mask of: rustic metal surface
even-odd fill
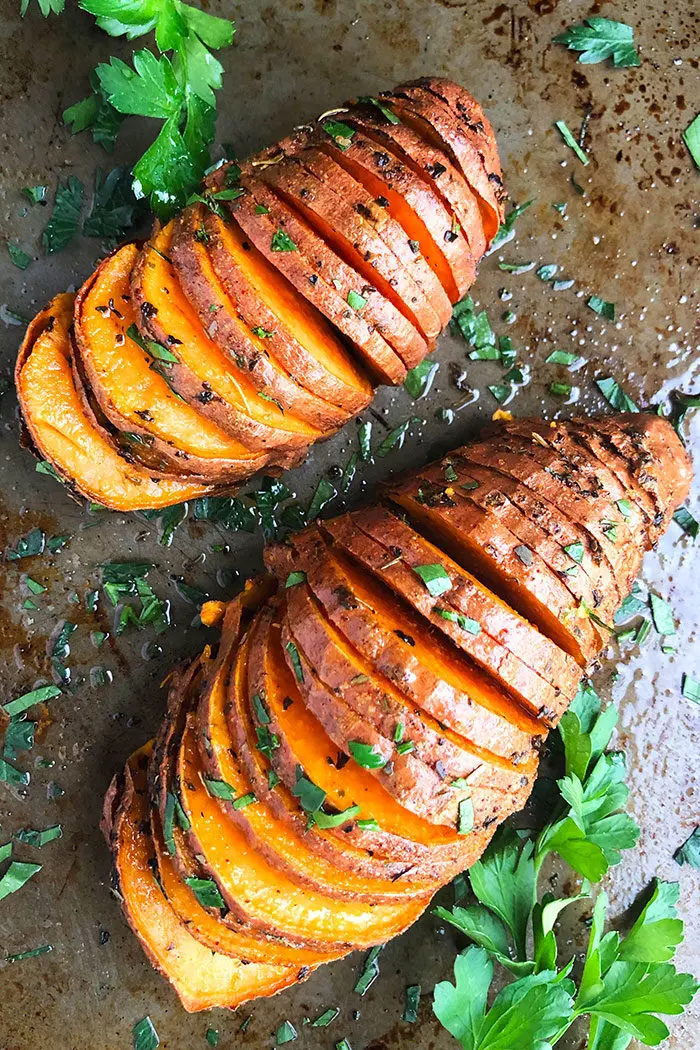
[[[634,24],[644,59],[639,70],[585,65],[549,41],[561,28],[592,12],[587,5],[549,0],[497,4],[492,0],[303,0],[264,4],[246,0],[239,4],[212,3],[211,9],[238,18],[238,46],[225,55],[226,85],[220,103],[219,137],[246,153],[352,93],[369,93],[424,72],[445,73],[466,84],[484,104],[496,128],[512,199],[536,198],[519,223],[519,238],[483,263],[474,293],[501,333],[509,332],[534,376],[510,406],[516,414],[568,412],[546,392],[550,381],[566,377],[543,360],[555,346],[578,349],[589,363],[576,377],[587,412],[605,408],[591,384],[594,376],[613,374],[644,405],[675,388],[700,390],[696,317],[698,177],[680,137],[698,102],[697,19],[686,5],[624,0],[605,13]],[[46,711],[35,749],[22,761],[33,777],[27,793],[0,786],[0,843],[19,827],[63,824],[64,837],[40,850],[20,846],[16,855],[45,865],[38,878],[0,905],[0,1050],[110,1050],[131,1045],[131,1025],[149,1013],[166,1047],[181,1050],[203,1046],[207,1027],[219,1029],[222,1047],[269,1048],[283,1018],[296,1023],[303,1047],[327,1047],[346,1036],[354,1048],[453,1045],[432,1017],[427,993],[416,1026],[401,1024],[403,988],[419,981],[426,992],[450,970],[457,940],[429,916],[383,952],[380,978],[362,1000],[351,991],[362,956],[321,969],[306,985],[233,1014],[186,1016],[163,981],[151,972],[109,893],[107,852],[97,830],[101,797],[111,775],[158,724],[164,708],[158,684],[174,660],[199,650],[206,637],[172,583],[175,574],[215,596],[224,596],[260,565],[261,537],[220,532],[210,524],[181,524],[169,549],[159,546],[157,527],[138,515],[94,514],[77,505],[19,449],[15,398],[11,387],[2,395],[0,549],[35,527],[72,537],[62,552],[3,565],[0,574],[0,700],[5,701],[51,676],[46,649],[57,624],[66,619],[79,624],[71,640],[72,688]],[[640,847],[628,854],[609,880],[613,915],[620,917],[653,875],[681,881],[681,911],[689,925],[680,963],[700,971],[700,873],[673,863],[672,853],[700,821],[697,772],[699,708],[679,696],[682,671],[700,676],[700,584],[690,543],[674,525],[656,553],[646,557],[643,578],[671,600],[680,622],[676,656],[662,654],[656,637],[621,658],[613,646],[596,684],[621,704],[621,743],[628,752],[632,812],[643,828]],[[0,244],[0,302],[28,316],[52,294],[83,279],[101,252],[99,242],[85,240],[49,260],[37,250],[47,211],[27,208],[20,188],[73,172],[89,184],[96,166],[113,163],[83,136],[72,140],[57,118],[65,106],[82,96],[93,64],[125,49],[94,28],[91,18],[73,9],[44,23],[34,2],[24,23],[18,17],[19,0],[0,0],[0,228],[37,257],[26,273],[13,268]],[[414,406],[404,390],[380,390],[371,414],[376,436],[413,414],[421,416],[402,451],[363,467],[347,498],[355,506],[388,472],[420,462],[468,437],[497,407],[486,387],[501,375],[496,365],[467,361],[464,342],[446,335],[437,350],[441,368],[430,396]],[[101,599],[95,615],[70,599],[95,586],[100,561],[136,558],[154,561],[153,586],[172,600],[173,625],[149,654],[152,631],[131,631],[95,651],[89,632],[112,629],[112,613]],[[343,434],[316,450],[288,482],[305,503],[321,477],[346,462],[356,438],[352,423]],[[556,293],[532,273],[510,278],[497,269],[497,259],[555,261],[576,286]],[[560,118],[576,130],[588,112],[591,164],[583,169],[551,127]],[[129,162],[149,139],[152,128],[137,120],[120,140],[115,160]],[[672,1050],[700,1046],[698,1008],[673,1026]],[[0,323],[2,379],[8,380],[21,329]],[[606,323],[584,306],[591,291],[618,304],[619,322]],[[301,1029],[301,1020],[337,1004],[342,1012],[329,1029]],[[25,573],[47,585],[36,612],[23,610]],[[53,953],[7,966],[4,957],[49,943]],[[91,670],[101,665],[113,674],[112,684],[91,686]],[[439,406],[460,406],[451,425],[434,417]],[[571,949],[580,947],[584,928],[579,918],[570,929]],[[466,371],[467,391],[457,389],[451,366]],[[59,800],[46,798],[50,781],[66,792]],[[518,316],[510,328],[498,317],[508,308]],[[696,419],[690,443],[700,450],[700,424]],[[572,172],[586,193],[578,196],[569,181]],[[567,201],[565,218],[551,206]],[[691,506],[698,517],[697,484]]]

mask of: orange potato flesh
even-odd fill
[[[46,331],[36,340],[19,372],[17,383],[26,424],[37,448],[45,459],[52,464],[60,475],[71,482],[89,499],[115,510],[129,511],[138,508],[157,508],[195,498],[208,492],[207,485],[155,477],[145,468],[126,462],[95,428],[86,414],[75,387],[69,361],[71,350],[65,318],[57,318],[52,331]]]

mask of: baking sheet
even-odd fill
[[[226,72],[217,136],[245,154],[350,95],[373,93],[409,77],[438,72],[463,82],[482,101],[497,131],[507,183],[513,201],[535,200],[518,224],[518,240],[484,261],[473,294],[500,334],[509,334],[533,377],[509,407],[518,415],[575,411],[548,395],[549,382],[567,377],[543,362],[553,348],[575,349],[588,359],[577,409],[590,412],[606,408],[591,381],[611,374],[644,406],[675,388],[700,391],[697,329],[698,177],[680,137],[698,107],[697,26],[689,7],[626,1],[600,12],[633,25],[644,59],[638,70],[582,65],[550,38],[595,9],[579,3],[422,0],[311,0],[262,4],[246,1],[206,5],[238,21],[237,46],[222,56]],[[73,503],[52,479],[36,474],[32,458],[18,448],[16,400],[10,386],[0,398],[0,548],[11,546],[34,526],[71,539],[61,552],[0,567],[0,700],[6,701],[48,675],[47,649],[57,624],[66,619],[79,624],[71,639],[72,690],[50,706],[36,746],[24,763],[33,777],[26,797],[0,784],[0,842],[19,827],[63,824],[64,837],[39,851],[21,847],[22,858],[44,863],[40,875],[0,906],[0,1050],[128,1048],[133,1024],[147,1013],[170,1050],[202,1047],[208,1026],[220,1031],[220,1046],[271,1047],[278,1024],[290,1018],[301,1033],[299,1044],[314,1050],[346,1037],[355,1050],[413,1044],[424,1050],[455,1045],[431,1016],[429,991],[451,969],[458,938],[429,916],[381,953],[381,976],[363,999],[351,992],[363,955],[323,968],[305,985],[236,1013],[186,1016],[163,981],[151,972],[109,893],[107,852],[97,829],[102,794],[114,770],[159,724],[165,701],[157,686],[175,660],[199,650],[208,634],[193,624],[195,610],[177,592],[174,576],[219,598],[260,567],[262,539],[190,521],[177,529],[170,549],[159,546],[157,527],[139,515],[94,514]],[[691,542],[674,526],[644,563],[643,580],[670,600],[680,621],[676,655],[662,655],[657,639],[621,658],[614,647],[595,684],[621,705],[619,743],[627,750],[632,813],[642,827],[642,839],[607,881],[613,916],[620,918],[653,875],[681,881],[681,912],[688,926],[678,965],[700,972],[700,872],[674,864],[672,854],[700,821],[698,797],[698,707],[679,695],[683,671],[700,676],[700,585]],[[37,259],[25,273],[14,268],[0,245],[0,303],[29,316],[51,295],[81,281],[101,254],[100,242],[85,240],[48,260],[37,249],[47,210],[27,207],[20,188],[74,174],[90,186],[95,168],[129,163],[143,150],[153,130],[147,121],[130,120],[111,159],[83,136],[72,139],[58,119],[63,108],[86,93],[89,69],[129,47],[94,29],[91,18],[74,9],[45,22],[35,10],[21,22],[18,0],[0,0],[0,226]],[[375,440],[409,416],[418,415],[403,449],[360,469],[345,504],[356,507],[388,473],[423,462],[469,437],[498,407],[487,388],[502,375],[497,365],[467,360],[465,343],[448,334],[438,344],[440,367],[430,395],[414,405],[404,390],[382,389],[364,418],[373,421]],[[152,585],[172,602],[172,627],[163,635],[131,630],[98,651],[90,643],[91,630],[113,631],[112,613],[101,598],[95,615],[70,600],[95,586],[103,560],[153,560]],[[357,441],[354,422],[285,480],[305,505],[321,478],[344,466]],[[498,271],[498,259],[555,263],[576,285],[556,294],[532,272],[516,277]],[[575,132],[588,113],[590,165],[581,167],[551,125],[563,118]],[[700,1006],[674,1022],[669,1048],[691,1050],[700,1044]],[[0,366],[8,382],[21,329],[0,323]],[[401,1023],[404,987],[419,982],[425,991],[417,1025]],[[591,292],[617,304],[619,321],[605,323],[584,305]],[[47,585],[36,612],[23,611],[25,573]],[[301,1029],[301,1020],[334,1005],[342,1011],[329,1029]],[[3,957],[49,943],[53,953],[8,966]],[[572,950],[586,940],[582,912],[569,929]],[[690,427],[690,443],[700,463],[700,420]],[[94,686],[96,666],[112,673],[112,684]],[[435,417],[440,406],[455,409],[451,424]],[[52,782],[65,791],[59,799],[46,798]],[[580,197],[570,184],[572,173],[586,194]],[[500,318],[509,309],[518,318],[510,325]],[[698,516],[697,484],[690,505]],[[566,201],[565,217],[552,206]]]

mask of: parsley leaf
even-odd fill
[[[700,114],[698,114],[683,132],[683,139],[696,166],[700,169]]]
[[[566,145],[573,151],[579,161],[585,166],[589,164],[589,158],[576,140],[565,122],[561,120],[555,122],[555,126],[559,132]]]
[[[510,212],[506,216],[493,239],[488,254],[509,241],[514,238],[515,234],[514,226],[516,221],[532,204],[534,200],[529,200],[521,205],[514,205]]]
[[[81,181],[74,176],[70,176],[67,182],[58,184],[52,214],[43,234],[43,243],[46,251],[50,254],[63,250],[72,240],[78,228],[84,195],[84,187]]]
[[[11,262],[18,268],[22,270],[26,270],[31,265],[32,259],[17,243],[8,240],[7,247]]]
[[[445,569],[441,564],[428,564],[424,565],[417,565],[413,567],[414,572],[420,577],[432,597],[438,597],[452,588],[452,581],[449,575]]]
[[[599,380],[596,380],[596,384],[605,398],[616,411],[639,412],[639,408],[635,403],[622,389],[614,378],[610,377]]]
[[[593,64],[612,56],[614,66],[620,68],[640,65],[640,59],[633,41],[633,27],[607,18],[591,16],[585,19],[583,24],[571,27],[553,38],[554,42],[566,45],[568,49],[580,52],[578,61],[583,64]]]
[[[65,8],[65,0],[38,0],[38,5],[42,15],[46,18],[52,13],[57,15],[63,12]],[[28,10],[30,0],[21,0],[21,6],[20,10],[21,18],[25,16]]]
[[[109,240],[119,240],[133,226],[140,211],[139,204],[134,196],[131,185],[131,173],[126,167],[113,168],[106,176],[99,167],[95,174],[94,196],[91,210],[83,225],[83,232],[86,236],[105,238]]]
[[[436,374],[439,368],[439,362],[425,359],[413,368],[409,370],[404,381],[404,387],[413,400],[418,400],[427,394],[431,387]]]
[[[676,851],[673,856],[675,861],[681,866],[687,863],[692,867],[700,869],[700,827],[696,827],[689,837]]]
[[[12,861],[7,870],[0,880],[0,901],[21,889],[29,880],[41,870],[41,865],[31,863]]]

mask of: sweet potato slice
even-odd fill
[[[187,833],[197,853],[204,858],[204,867],[216,882],[226,903],[232,912],[252,927],[285,939],[288,943],[321,950],[370,946],[400,933],[418,917],[428,903],[429,897],[405,903],[370,905],[338,900],[293,883],[252,848],[241,831],[231,821],[222,821],[219,803],[206,789],[196,744],[195,728],[191,723],[185,730],[180,753],[179,780],[181,800],[191,828]]]
[[[688,495],[692,472],[689,456],[670,423],[655,414],[643,413],[629,413],[595,419],[595,427],[608,436],[613,444],[630,463],[633,475],[638,482],[652,497],[657,508],[656,527],[658,536],[668,527],[674,510],[684,502]]]
[[[543,679],[537,679],[539,691],[523,695],[528,714],[486,674],[480,671],[436,631],[432,630],[403,604],[399,605],[388,591],[357,570],[339,550],[328,551],[317,531],[307,531],[290,539],[294,565],[305,570],[310,585],[326,614],[356,648],[417,705],[438,721],[463,736],[473,748],[496,755],[506,755],[527,749],[513,746],[513,728],[531,733],[533,724],[532,714],[539,715],[541,709],[563,700]],[[275,572],[274,553],[268,560],[268,566]]]
[[[319,431],[293,414],[284,412],[275,402],[262,398],[247,376],[245,368],[236,366],[210,338],[183,293],[170,258],[173,223],[156,233],[140,252],[132,272],[131,283],[132,293],[140,313],[138,324],[143,334],[160,342],[176,360],[170,362],[168,377],[174,389],[199,412],[254,451],[273,449],[278,462],[286,465],[294,461],[294,452],[319,438]]]
[[[170,905],[153,876],[154,850],[148,831],[148,812],[145,773],[148,754],[146,747],[132,756],[127,766],[118,802],[108,819],[108,830],[114,857],[115,876],[124,914],[153,966],[168,979],[188,1013],[218,1007],[235,1008],[251,999],[272,995],[305,977],[298,965],[283,966],[250,962],[213,952],[195,938]]]
[[[408,233],[392,215],[390,210],[375,201],[371,192],[335,159],[333,152],[311,148],[300,153],[296,159],[303,164],[305,169],[320,178],[325,187],[350,205],[356,216],[372,228],[391,252],[413,283],[407,287],[415,295],[413,284],[422,295],[409,300],[409,313],[416,316],[419,327],[429,341],[436,337],[450,318],[452,311],[449,297],[426,258],[410,245]],[[398,277],[391,283],[403,300]],[[394,258],[387,259],[389,268],[395,266]],[[423,298],[429,303],[430,312],[423,306]]]
[[[367,405],[372,395],[372,388],[366,377],[353,362],[347,349],[328,322],[255,247],[232,217],[226,222],[215,212],[208,211],[204,218],[208,252],[217,275],[236,307],[239,316],[250,329],[259,329],[272,334],[265,337],[271,352],[295,380],[336,409],[336,420],[358,413]]]
[[[281,643],[286,651],[295,650],[298,657],[297,667],[301,669],[299,689],[305,704],[319,720],[335,745],[346,755],[351,755],[353,746],[359,745],[371,749],[380,765],[369,770],[402,806],[431,823],[455,827],[457,820],[460,800],[470,797],[469,790],[458,792],[447,777],[441,778],[437,772],[410,751],[403,753],[390,736],[382,735],[372,722],[345,703],[325,684],[317,673],[315,665],[330,656],[325,638],[321,635],[322,650],[315,650],[311,643],[319,636],[304,630],[306,623],[300,625],[297,619],[300,591],[292,599],[287,601],[282,623]],[[480,827],[483,823],[484,817],[480,814],[475,819]],[[311,596],[307,593],[303,595],[311,606]],[[292,630],[290,620],[294,620],[296,631]],[[307,607],[307,617],[315,612]],[[314,653],[313,661],[306,653]],[[411,740],[406,746],[415,746]],[[493,816],[491,809],[486,817]],[[303,637],[307,647],[301,641]]]
[[[44,312],[41,325],[34,325],[31,334],[40,333],[33,343],[26,337],[18,362],[16,383],[25,425],[38,452],[50,463],[65,482],[88,499],[115,510],[128,511],[147,507],[156,508],[204,495],[209,489],[206,482],[180,480],[176,477],[165,477],[126,460],[87,414],[75,384],[70,365],[71,346],[68,332],[74,296],[59,296]]]
[[[407,513],[412,525],[462,566],[484,581],[489,588],[571,655],[584,667],[601,646],[589,618],[579,613],[571,595],[534,550],[526,549],[508,529],[460,496],[458,490],[448,486],[434,486],[418,477],[389,489],[389,498]],[[565,708],[568,699],[560,695],[557,704],[540,712],[545,721],[557,720]]]
[[[619,604],[617,588],[600,587],[599,575],[591,580],[584,566],[587,557],[579,544],[566,551],[560,541],[535,520],[523,512],[509,497],[508,489],[517,484],[455,455],[450,461],[458,478],[456,485],[466,498],[486,512],[494,515],[527,547],[538,552],[541,558],[565,585],[579,605],[583,603],[603,619],[612,615]]]
[[[323,175],[322,153],[307,150],[265,170],[260,178],[302,216],[332,250],[361,276],[362,283],[376,288],[405,320],[400,332],[387,332],[387,337],[408,367],[412,367],[428,350],[441,330],[438,316],[417,284],[392,250],[377,233],[369,221],[355,209],[355,199],[364,208],[371,199],[362,187],[350,180],[353,196],[349,199],[333,190]]]
[[[500,177],[496,185],[490,178],[482,151],[483,143],[478,134],[472,133],[459,124],[454,115],[443,102],[422,88],[406,85],[399,91],[382,93],[382,99],[386,99],[391,107],[399,117],[435,147],[444,151],[461,173],[478,198],[487,243],[492,240],[503,218]]]
[[[251,453],[247,447],[232,439],[213,423],[182,402],[172,390],[166,377],[155,369],[156,360],[127,334],[136,321],[128,282],[139,250],[133,245],[127,245],[105,260],[79,292],[75,306],[75,339],[89,384],[105,414],[116,427],[144,436],[145,440],[158,442],[158,451],[171,457],[171,467],[180,462],[182,473],[202,475],[215,481],[226,479],[232,482],[248,476],[267,463],[267,455]]]
[[[479,477],[498,487],[528,520],[536,524],[557,542],[568,555],[571,549],[580,560],[579,564],[591,583],[592,608],[596,610],[607,601],[615,608],[620,599],[620,591],[613,577],[610,564],[602,551],[598,542],[581,525],[567,517],[556,504],[534,492],[505,471],[484,466],[485,458],[479,449],[476,462],[471,459],[471,446],[464,446],[449,457],[454,469],[460,471],[460,463],[474,480],[464,484],[475,485]],[[606,632],[597,630],[603,645]]]
[[[386,762],[384,768],[372,771],[401,804],[432,823],[448,823],[451,813],[454,826],[459,805],[463,797],[471,798],[475,827],[487,826],[523,804],[529,794],[537,764],[531,751],[518,755],[512,764],[475,749],[465,740],[426,716],[424,730],[418,732],[418,743],[411,738],[394,741],[398,724],[404,738],[406,722],[396,719],[397,710],[413,717],[411,724],[417,729],[423,714],[409,702],[402,704],[399,692],[360,655],[355,661],[369,670],[369,674],[359,674],[374,683],[386,683],[383,696],[394,716],[391,732],[383,736],[377,724],[385,720],[374,716],[374,706],[358,714],[356,704],[345,705],[339,693],[341,686],[323,686],[322,678],[337,681],[351,661],[346,657],[354,650],[330,622],[326,622],[318,604],[304,584],[287,596],[287,613],[283,622],[282,641],[287,652],[290,639],[299,653],[302,670],[299,691],[336,744],[348,754],[353,752],[347,745],[352,741],[370,744]],[[429,744],[442,737],[444,758],[425,764],[418,752],[418,744],[427,739]],[[432,813],[419,812],[419,803],[411,796],[411,787],[420,777],[426,797],[432,798]],[[366,689],[365,695],[371,704],[381,691]],[[449,792],[458,792],[461,786],[467,794],[452,800]],[[340,707],[336,722],[328,708]],[[413,760],[410,765],[400,763],[408,754]],[[341,744],[345,733],[355,731],[359,736],[347,736]],[[436,780],[427,779],[425,768]]]
[[[451,609],[479,625],[479,634],[472,635],[473,624],[464,626],[443,614],[431,616],[431,621],[468,652],[473,638],[485,634],[564,695],[574,697],[581,670],[572,658],[442,551],[419,534],[388,507],[381,506],[365,509],[352,515],[354,527],[388,550],[379,572],[389,582],[400,572],[404,587],[408,587],[405,572],[409,569],[415,581],[421,583],[421,598],[417,597],[415,590],[410,588],[416,608],[431,608],[436,604],[415,571],[419,566],[441,564],[448,575],[451,588],[439,597],[446,610]],[[542,727],[532,721],[529,734],[543,732]],[[514,670],[516,682],[519,673]]]
[[[567,517],[581,525],[597,543],[612,569],[614,579],[620,591],[626,594],[635,577],[636,537],[628,525],[625,515],[615,500],[624,496],[624,490],[607,470],[603,481],[602,471],[591,466],[590,457],[579,455],[572,449],[554,449],[540,438],[502,433],[498,436],[497,453],[492,458],[498,470],[505,459],[508,465],[507,471],[532,490],[558,504]],[[491,450],[491,443],[478,442],[470,448],[470,458],[483,462]]]
[[[379,292],[366,286],[361,276],[338,257],[309,225],[258,179],[245,179],[244,183],[249,195],[232,202],[230,209],[249,239],[267,260],[274,264],[302,295],[326,317],[350,343],[370,377],[383,383],[401,383],[406,376],[406,366],[387,340],[400,327],[412,333],[405,319]],[[346,301],[352,291],[366,299],[368,305],[361,311],[353,310]],[[280,234],[286,234],[294,247],[279,251],[275,246],[280,242]]]
[[[247,327],[239,316],[237,304],[224,287],[215,270],[207,247],[209,236],[204,225],[205,207],[199,203],[184,210],[175,223],[170,253],[182,290],[210,338],[245,375],[260,396],[278,405],[287,417],[291,414],[309,423],[323,433],[330,433],[347,421],[347,414],[330,405],[296,382],[277,360],[271,350],[271,335],[264,329]]]
[[[253,847],[294,882],[335,898],[373,903],[395,903],[410,896],[426,898],[426,889],[419,892],[408,884],[397,891],[390,880],[368,880],[347,872],[339,884],[337,867],[311,850],[307,844],[308,836],[290,829],[276,819],[262,799],[244,808],[238,808],[231,802],[221,798],[220,805],[228,818],[240,826]],[[227,724],[227,688],[242,691],[246,688],[246,649],[239,643],[234,657],[231,643],[221,642],[229,651],[218,671],[211,678],[198,706],[198,723],[201,739],[207,741],[207,746],[199,749],[206,773],[211,779],[224,782],[243,795],[252,788],[242,767]],[[257,748],[271,749],[276,745],[276,737],[262,725],[258,734]]]
[[[453,304],[473,282],[475,277],[475,263],[463,232],[457,228],[452,216],[432,190],[429,184],[395,157],[376,149],[376,144],[355,128],[349,147],[340,148],[332,142],[320,142],[319,147],[327,153],[373,196],[375,206],[383,207],[402,228],[408,237],[411,250],[421,253],[435,274]]]
[[[425,181],[432,191],[443,203],[460,227],[460,232],[465,236],[476,264],[482,257],[487,245],[478,200],[462,175],[444,152],[437,149],[400,120],[394,123],[380,113],[374,105],[359,105],[355,103],[352,109],[343,113],[343,121],[354,127],[360,127],[364,133],[380,147],[379,163],[389,164],[394,155]]]
[[[321,527],[331,535],[333,541],[406,601],[434,627],[451,639],[481,669],[492,675],[501,687],[529,707],[528,697],[542,692],[561,691],[573,699],[581,671],[572,659],[552,645],[549,639],[536,639],[535,664],[538,654],[546,650],[547,660],[535,671],[527,662],[492,638],[481,622],[468,612],[461,612],[461,619],[453,605],[453,587],[459,588],[463,573],[456,564],[402,523],[385,507],[334,519]],[[447,573],[446,590],[437,598],[433,596],[418,571],[427,565],[438,565]],[[387,533],[397,536],[403,529],[405,537],[404,542],[408,548],[406,561],[403,547],[399,542],[387,545]],[[494,604],[495,600],[485,589],[483,605]],[[462,604],[470,608],[469,598],[464,596]],[[363,528],[365,518],[369,519],[367,528]],[[451,572],[457,579],[452,585]],[[472,607],[471,613],[479,611]]]
[[[605,433],[589,425],[588,420],[575,420],[557,421],[557,426],[564,426],[577,442],[587,449],[597,459],[616,475],[631,501],[637,506],[653,530],[658,513],[655,503],[649,492],[644,488],[634,476],[631,465],[619,451]]]
[[[406,86],[414,86],[423,88],[446,104],[457,117],[458,122],[473,139],[484,159],[489,176],[496,189],[502,188],[501,168],[494,131],[479,102],[461,85],[447,78],[439,77],[422,77],[406,85],[399,85],[399,92]]]
[[[315,673],[326,688],[362,718],[369,721],[379,734],[395,744],[395,735],[412,743],[416,757],[448,781],[468,777],[481,762],[460,736],[438,722],[412,702],[356,650],[324,614],[317,602],[305,587],[289,599],[288,604],[295,617],[293,625],[287,612],[282,629],[283,645],[288,634],[303,656],[313,651]],[[305,681],[299,690],[306,700],[307,690]],[[512,761],[523,753],[512,752],[508,757]],[[531,739],[524,736],[524,746],[529,749]],[[324,713],[319,711],[317,717],[324,723]],[[537,740],[538,727],[532,737]]]
[[[285,680],[282,670],[285,664],[278,628],[261,619],[263,632],[268,631],[265,641],[265,657],[269,671],[265,698],[271,729],[280,737],[280,747],[272,753],[271,761],[280,779],[291,789],[296,788],[300,767],[306,777],[325,792],[328,803],[341,811],[352,805],[360,805],[358,820],[375,820],[381,830],[373,830],[356,822],[342,833],[350,839],[392,859],[405,860],[408,869],[418,865],[425,879],[431,861],[438,878],[444,879],[473,862],[491,836],[490,828],[459,836],[455,830],[429,823],[406,810],[364,769],[346,755],[341,755],[316,718],[304,704],[295,685],[296,675],[286,677],[287,691],[282,695],[272,686],[274,681]]]
[[[267,646],[268,617],[257,619],[251,630],[250,638],[241,642],[242,655],[246,662],[247,689],[245,695],[237,688],[229,688],[229,726],[234,745],[250,779],[256,796],[265,801],[280,822],[305,836],[310,849],[331,862],[343,874],[350,872],[375,881],[375,885],[391,880],[394,894],[409,895],[428,891],[433,880],[444,877],[444,866],[424,859],[422,866],[406,863],[407,844],[396,838],[398,860],[384,857],[387,841],[393,843],[395,838],[384,832],[360,831],[351,820],[338,827],[323,830],[315,822],[310,828],[308,818],[291,792],[272,769],[269,759],[269,749],[264,753],[258,749],[258,725],[254,720],[255,697],[279,696],[278,704],[298,693],[295,679],[279,654],[275,654],[275,666],[271,663]],[[409,847],[412,851],[417,847],[411,843]],[[376,848],[379,841],[383,850]]]

